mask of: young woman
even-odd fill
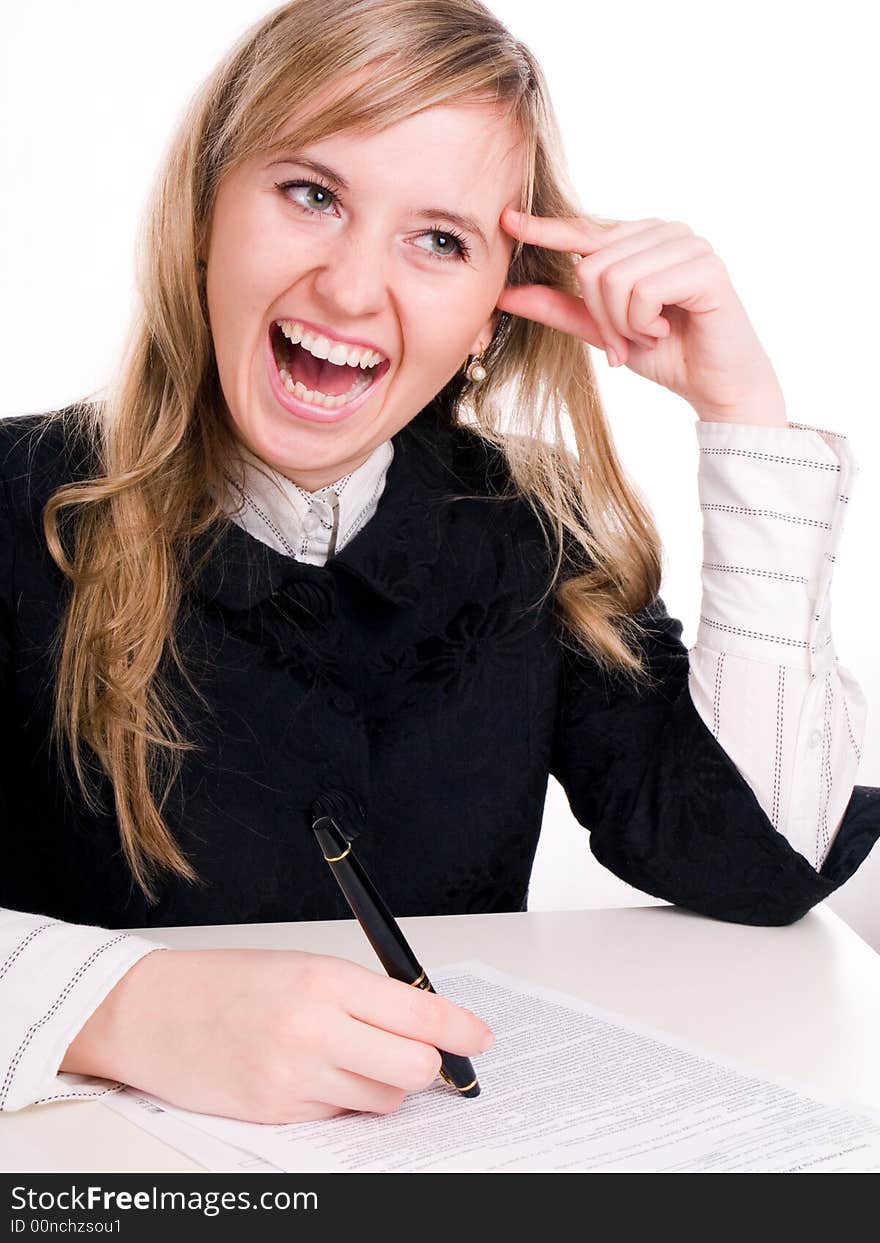
[[[831,647],[829,585],[854,463],[843,435],[789,422],[775,373],[712,246],[680,221],[596,221],[568,190],[556,122],[536,60],[477,0],[294,0],[249,31],[201,87],[166,156],[141,247],[141,310],[119,371],[103,400],[0,423],[0,646],[3,704],[0,960],[0,1109],[100,1094],[128,1082],[187,1108],[263,1122],[308,1120],[349,1109],[388,1112],[438,1073],[438,1047],[473,1056],[493,1037],[480,1019],[450,1002],[339,959],[296,952],[173,951],[114,928],[337,918],[349,913],[309,829],[320,798],[341,795],[362,859],[396,915],[524,909],[549,774],[558,777],[599,861],[637,888],[715,918],[758,924],[789,924],[845,882],[880,832],[878,791],[854,786],[865,700]],[[589,346],[682,397],[696,413],[706,557],[700,631],[689,653],[659,594],[662,548],[650,514],[621,469],[594,382]]]

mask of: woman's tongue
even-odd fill
[[[362,374],[361,369],[344,364],[340,365],[330,363],[326,360],[317,358],[297,344],[293,349],[289,369],[293,382],[301,381],[306,388],[333,396],[348,392],[358,376]]]

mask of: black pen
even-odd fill
[[[342,826],[349,799],[343,792],[333,791],[315,801],[312,807],[312,827],[323,855],[355,916],[389,976],[418,988],[433,992],[434,988],[406,940],[400,928],[353,852],[350,839],[356,832],[346,832]],[[463,1096],[473,1098],[481,1093],[471,1060],[466,1057],[439,1050],[441,1057],[440,1077]]]

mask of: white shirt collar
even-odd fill
[[[227,492],[222,504],[234,521],[251,535],[280,552],[313,565],[321,565],[348,542],[375,513],[394,451],[390,438],[378,445],[367,460],[352,472],[314,492],[303,489],[242,446],[240,450],[244,474],[243,487],[227,473]]]

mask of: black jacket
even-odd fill
[[[603,678],[591,658],[562,643],[550,600],[539,603],[550,573],[543,539],[527,503],[487,501],[505,479],[502,458],[467,429],[447,430],[429,405],[393,439],[395,452],[377,512],[350,543],[320,568],[283,556],[232,524],[208,569],[186,597],[179,633],[191,676],[210,706],[206,712],[180,677],[174,683],[186,736],[196,742],[163,813],[205,884],[163,881],[159,905],[148,905],[124,867],[109,782],[104,782],[104,814],[96,816],[65,794],[46,745],[54,691],[50,647],[67,588],[43,544],[40,510],[56,486],[89,473],[87,447],[66,442],[59,418],[40,414],[0,420],[0,905],[113,928],[342,918],[351,915],[309,828],[313,801],[327,791],[343,789],[366,810],[356,850],[390,907],[398,916],[524,910],[550,772],[558,778],[598,860],[634,887],[709,916],[750,924],[789,924],[843,883],[865,858],[880,830],[880,790],[856,786],[831,852],[819,873],[773,827],[744,778],[701,720],[687,690],[688,659],[679,621],[669,617],[659,596],[651,609],[650,666],[660,686],[637,694],[620,677]],[[584,850],[587,839],[572,835],[571,851]]]

